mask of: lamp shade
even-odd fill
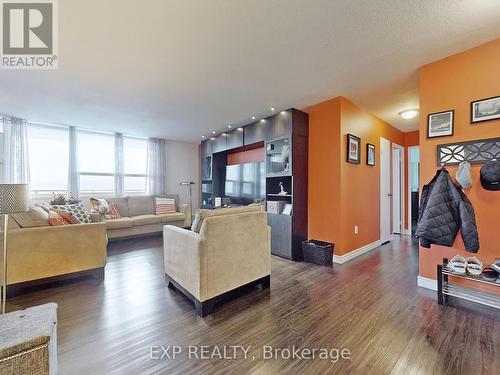
[[[21,212],[25,212],[29,211],[28,184],[0,184],[0,214],[8,214]]]

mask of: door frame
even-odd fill
[[[392,189],[391,166],[392,154],[391,141],[383,137],[380,137],[379,144],[379,150],[380,170],[379,174],[380,182],[380,191],[379,198],[380,214],[379,212],[380,227],[379,232],[380,242],[383,243],[390,241],[393,239],[391,228],[392,218],[392,200],[391,195]],[[389,193],[389,207],[388,211],[389,221],[389,227],[388,234],[387,238],[383,238],[383,232],[382,227],[384,222],[382,206],[384,201],[388,196],[385,196],[382,188],[384,181],[382,174],[385,167],[387,168],[389,173],[389,181],[387,182]],[[387,147],[388,159],[388,164],[384,167],[383,162],[382,153],[383,149],[382,144],[386,143]]]
[[[392,230],[392,234],[405,234],[406,232],[404,227],[405,211],[405,169],[405,158],[404,147],[396,143],[392,143],[391,154],[391,169],[392,173],[391,177],[392,197],[391,195]],[[394,195],[396,187],[396,179],[394,173],[397,167],[395,164],[394,155],[394,151],[398,150],[400,155],[399,166],[399,204],[399,219],[400,227],[398,232],[396,232],[395,222],[394,218],[396,217],[396,206],[394,198]]]
[[[410,146],[407,148],[408,152],[407,168],[408,178],[407,194],[408,196],[408,210],[407,214],[408,218],[407,217],[408,223],[408,233],[410,236],[413,232],[412,229],[412,201],[411,197],[412,193],[411,189],[412,183],[412,176],[410,168],[411,168],[411,151],[412,149],[416,149],[420,150],[420,145],[415,145],[417,146]],[[419,188],[419,200],[420,198],[420,187]],[[420,171],[418,171],[418,175],[420,176]],[[418,181],[419,185],[420,185],[420,181]],[[419,159],[419,163],[420,165],[420,161]]]

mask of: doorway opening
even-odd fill
[[[413,237],[417,227],[419,209],[420,193],[419,189],[420,179],[420,151],[419,146],[408,147],[408,220],[409,231]]]
[[[401,145],[393,144],[392,149],[392,212],[393,234],[402,234],[404,231],[404,149]]]

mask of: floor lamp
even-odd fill
[[[195,185],[195,182],[189,181],[185,182],[181,182],[180,185],[183,186],[189,186],[190,202],[191,215],[193,215],[193,210],[192,193],[192,186]]]
[[[0,213],[3,217],[3,254],[2,277],[2,303],[1,311],[4,315],[6,310],[7,290],[7,239],[9,214],[29,211],[28,184],[0,184]]]

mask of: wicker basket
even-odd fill
[[[315,240],[310,240],[308,241],[303,241],[302,244],[303,253],[304,261],[307,262],[319,265],[332,265],[334,244],[326,242]]]

